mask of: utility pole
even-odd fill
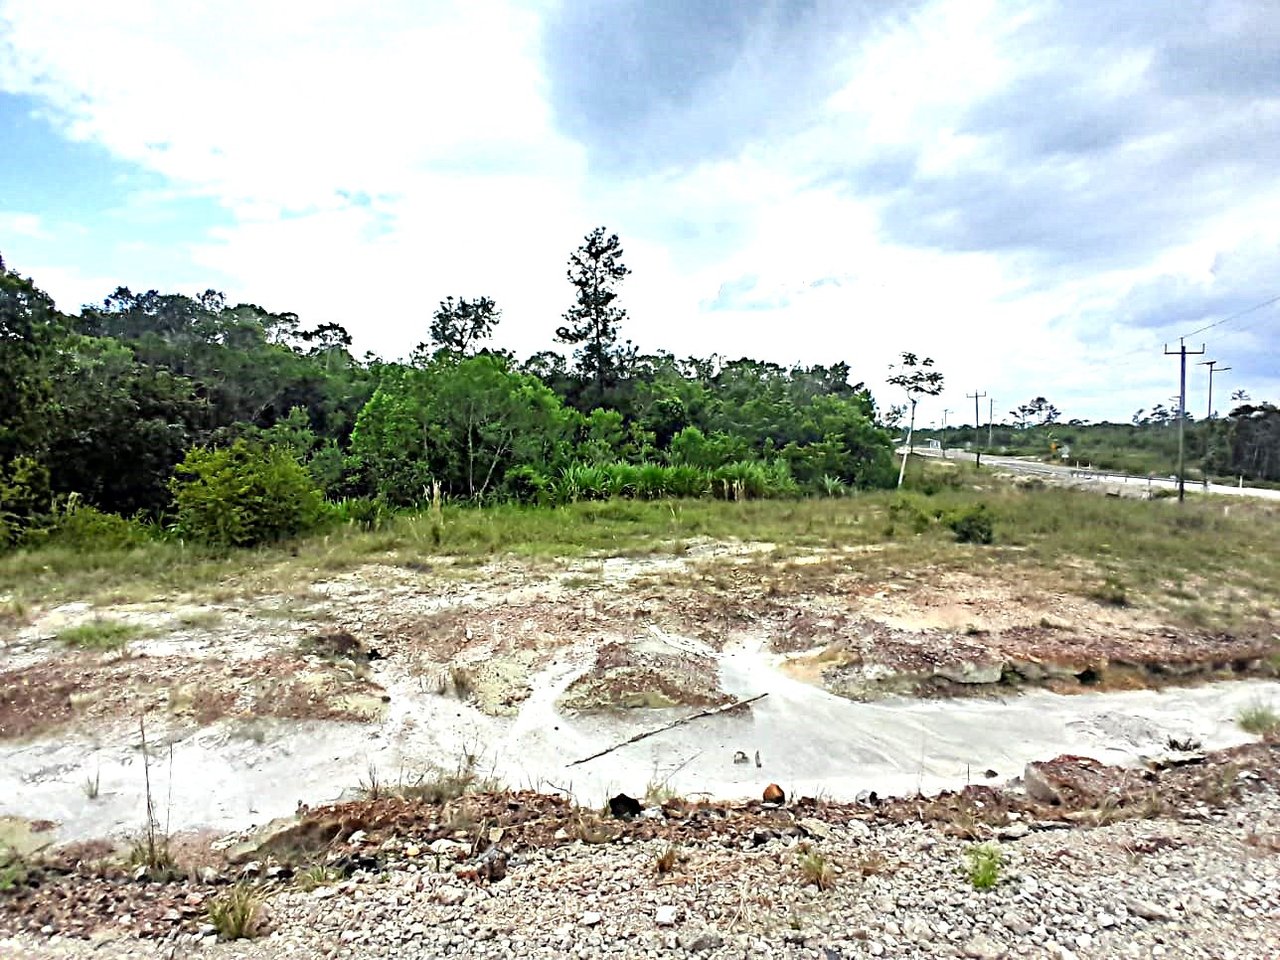
[[[1218,361],[1213,360],[1209,361],[1202,361],[1198,365],[1206,365],[1209,369],[1208,410],[1206,420],[1213,419],[1213,407],[1212,402],[1213,384],[1213,380],[1215,372],[1225,372],[1233,369],[1229,367],[1216,367]]]
[[[1187,349],[1183,338],[1180,338],[1179,349],[1171,350],[1165,345],[1165,355],[1180,355],[1180,385],[1178,419],[1178,499],[1181,504],[1185,499],[1185,409],[1186,387],[1186,358],[1188,354],[1195,355],[1202,355],[1206,352],[1204,344],[1198,351]]]
[[[993,416],[994,404],[994,398],[989,398],[988,436],[988,446],[989,450],[993,446],[992,435]]]
[[[986,392],[976,393],[972,395],[966,395],[966,398],[972,398],[975,402],[975,420],[974,424],[975,430],[975,443],[977,439],[977,432],[980,426],[979,399],[987,396]]]

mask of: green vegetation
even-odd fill
[[[1280,732],[1280,715],[1270,704],[1255,702],[1244,708],[1239,715],[1238,722],[1241,728],[1249,733],[1261,736],[1266,736],[1276,732]]]
[[[289,451],[280,447],[265,448],[240,439],[227,447],[211,449],[199,448],[190,450],[169,483],[176,507],[176,531],[182,536],[213,545],[229,547],[252,546],[295,536],[317,526],[321,516],[321,497],[313,479]]]
[[[802,877],[807,884],[813,885],[824,891],[834,887],[836,880],[836,874],[835,867],[827,857],[813,846],[806,843],[798,847],[797,862]]]
[[[569,259],[573,300],[555,337],[576,350],[571,360],[547,351],[524,360],[486,345],[502,315],[491,298],[446,298],[430,320],[429,337],[405,363],[352,357],[350,335],[337,323],[304,330],[294,315],[230,303],[213,290],[196,297],[120,289],[76,315],[62,315],[32,281],[0,265],[0,393],[7,401],[0,415],[0,548],[61,547],[88,558],[129,548],[145,554],[156,540],[225,549],[253,547],[348,523],[374,532],[390,525],[392,511],[428,504],[565,503],[616,498],[716,497],[737,500],[869,489],[891,485],[895,467],[888,433],[877,421],[876,404],[845,363],[788,368],[752,360],[680,359],[666,352],[643,355],[621,337],[620,286],[629,274],[618,237],[594,229]]]
[[[992,519],[984,502],[955,510],[946,516],[945,523],[953,532],[958,543],[992,544],[994,537]]]
[[[320,864],[315,864],[298,872],[295,876],[295,883],[303,892],[309,892],[319,887],[331,885],[340,882],[343,878],[342,872],[336,868]]]
[[[30,865],[26,859],[18,850],[5,846],[0,846],[0,894],[7,893],[26,883],[31,871]]]
[[[965,852],[967,862],[965,875],[975,890],[991,889],[999,883],[1003,861],[1003,856],[998,846],[991,843],[972,845]]]
[[[329,526],[302,540],[227,553],[177,540],[149,541],[137,547],[77,551],[56,542],[0,554],[0,592],[18,609],[65,598],[119,601],[194,594],[187,602],[273,594],[286,596],[289,616],[299,615],[313,582],[374,562],[430,571],[429,576],[472,576],[467,567],[507,557],[546,562],[589,556],[681,555],[700,539],[771,542],[780,558],[811,550],[860,550],[857,565],[867,575],[894,576],[927,564],[999,575],[1007,567],[1032,589],[1066,590],[1109,606],[1135,606],[1202,628],[1232,630],[1269,622],[1280,607],[1280,509],[1266,502],[1141,501],[1107,498],[1081,491],[1008,485],[968,466],[912,463],[903,491],[865,491],[837,498],[733,500],[706,499],[576,501],[556,509],[508,502],[480,508],[446,504],[436,510],[392,512],[377,530],[354,523]],[[971,510],[991,523],[992,544],[958,543],[951,522]]]
[[[249,883],[241,882],[233,885],[213,899],[208,906],[209,921],[216,930],[221,940],[234,940],[255,938],[263,932],[263,895]]]
[[[116,650],[124,647],[130,639],[137,637],[143,631],[137,626],[104,619],[93,620],[61,631],[56,638],[67,647],[94,650]]]
[[[967,426],[938,430],[921,431],[921,435],[940,440],[947,447],[965,447],[1006,455],[1033,457],[1140,476],[1168,477],[1176,472],[1178,458],[1177,412],[1158,405],[1152,411],[1138,410],[1131,423],[1059,423],[1056,409],[1049,405],[1047,412],[1036,409],[1034,401],[1012,412],[1017,423],[994,424],[992,428]],[[1187,420],[1185,427],[1187,478],[1197,482],[1203,479],[1231,483],[1242,477],[1248,483],[1267,486],[1280,484],[1280,408],[1270,403],[1255,404],[1237,396],[1229,412],[1210,420]]]

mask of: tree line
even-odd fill
[[[1062,420],[1058,408],[1040,396],[1009,411],[1012,421],[974,427],[967,425],[924,432],[949,446],[965,446],[1015,455],[1058,456],[1104,468],[1139,474],[1168,475],[1176,469],[1178,455],[1178,410],[1159,404],[1136,411],[1128,423],[1106,422],[1088,423],[1078,419]],[[1231,397],[1233,407],[1227,415],[1197,421],[1188,411],[1183,413],[1187,462],[1195,478],[1243,479],[1260,483],[1280,483],[1280,407],[1270,403],[1253,403],[1246,391],[1236,390]]]
[[[219,542],[246,543],[301,531],[328,511],[414,506],[434,497],[477,502],[507,499],[556,503],[617,496],[778,496],[891,486],[896,476],[890,440],[870,393],[845,363],[791,367],[750,359],[679,357],[670,352],[641,353],[624,335],[621,287],[628,274],[620,238],[599,227],[568,257],[569,305],[553,333],[569,354],[546,350],[522,360],[492,343],[501,321],[501,307],[488,297],[448,297],[424,322],[426,337],[405,362],[354,356],[349,331],[335,323],[305,329],[296,315],[228,301],[214,290],[194,297],[118,288],[100,303],[63,314],[32,280],[0,263],[0,545],[33,542],[72,513],[140,518],[162,528]]]

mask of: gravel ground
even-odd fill
[[[164,944],[100,935],[90,942],[43,938],[0,941],[0,957],[36,960],[192,956],[246,960],[319,958],[552,957],[842,958],[865,957],[1071,958],[1178,957],[1273,960],[1280,956],[1280,795],[1266,786],[1225,810],[1191,809],[1177,819],[1127,820],[1104,827],[1005,833],[999,882],[992,890],[974,890],[965,872],[967,843],[921,823],[870,826],[865,822],[832,823],[812,842],[781,837],[757,846],[737,838],[682,848],[673,871],[659,874],[656,864],[666,842],[653,840],[535,850],[513,857],[506,878],[485,887],[423,866],[354,878],[305,893],[293,888],[269,901],[269,932],[259,940],[222,943],[192,935]],[[805,850],[816,851],[832,871],[833,885],[824,891],[805,878]]]

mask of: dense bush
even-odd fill
[[[73,493],[53,514],[47,526],[38,533],[44,540],[80,550],[104,550],[125,549],[141,545],[153,539],[150,525],[135,519],[128,519],[115,514],[105,512],[83,501]]]
[[[177,530],[182,536],[221,546],[249,546],[282,539],[308,531],[322,518],[321,496],[310,474],[288,450],[238,440],[228,448],[194,448],[188,452],[169,483],[177,513]]]
[[[994,537],[993,522],[985,504],[979,504],[952,511],[945,519],[946,524],[955,535],[956,541],[962,543],[991,544]]]
[[[380,500],[362,497],[348,497],[329,504],[328,509],[329,518],[338,523],[351,524],[363,530],[378,530],[387,526],[394,517],[394,510],[387,504]]]
[[[800,492],[784,461],[770,463],[734,462],[712,470],[685,464],[638,463],[570,464],[551,477],[523,469],[516,474],[517,483],[509,488],[514,497],[555,505],[584,501],[619,499],[654,500],[668,498],[698,498],[711,495],[722,499],[739,500],[796,496]]]
[[[50,508],[51,496],[48,470],[33,458],[18,456],[8,463],[0,463],[0,548],[17,545],[43,523]]]

